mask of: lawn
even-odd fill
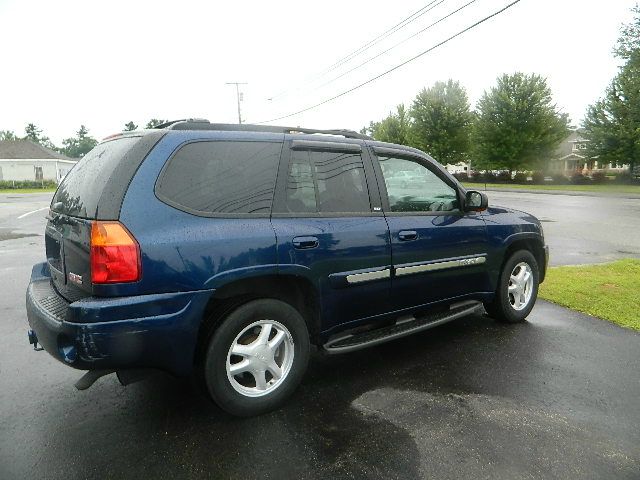
[[[640,259],[626,259],[606,264],[583,266],[567,266],[550,268],[544,282],[540,287],[540,297],[566,307],[610,321],[627,328],[640,330]]]
[[[517,184],[507,184],[487,183],[486,188],[525,190],[544,190],[576,192],[599,192],[622,193],[631,193],[640,194],[640,185],[539,185],[529,184],[525,185]],[[463,185],[468,189],[482,190],[486,187],[484,183],[476,183],[464,182]]]
[[[13,194],[34,193],[50,193],[55,192],[56,188],[29,188],[21,189],[15,188],[17,189],[0,189],[0,194]]]

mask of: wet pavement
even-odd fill
[[[113,376],[103,377],[88,391],[78,392],[72,386],[82,373],[63,366],[44,352],[31,352],[26,340],[24,293],[31,265],[43,258],[43,236],[0,239],[0,479],[29,478],[240,478],[453,478],[563,478],[640,478],[640,334],[540,301],[526,323],[507,327],[478,314],[417,335],[359,352],[337,356],[313,355],[307,375],[298,391],[283,409],[257,418],[237,419],[226,415],[204,398],[190,381],[161,375],[123,388]],[[0,196],[0,227],[19,234],[42,233],[44,210],[16,220],[18,216],[40,207],[36,201],[28,205],[10,205]]]
[[[573,192],[569,195],[559,194],[541,194],[519,192],[487,191],[490,205],[495,204],[528,212],[540,219],[544,228],[546,240],[550,247],[551,254],[550,265],[568,265],[607,262],[622,258],[640,258],[640,198],[625,198],[613,196],[596,196],[592,194],[580,196]]]

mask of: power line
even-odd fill
[[[327,68],[327,72],[329,72],[340,66],[361,53],[369,49],[384,39],[403,28],[407,26],[442,3],[447,0],[433,0],[413,14],[389,29],[382,34],[367,43],[358,49],[339,60],[331,66]]]
[[[470,0],[469,2],[462,6],[417,32],[370,58],[347,71],[320,85],[314,90],[317,90],[327,85],[328,85],[350,73],[358,69],[383,55],[384,55],[397,47],[423,33],[439,23],[457,13],[477,1],[478,0]]]
[[[522,0],[515,0],[499,10],[485,17],[426,50],[380,74],[365,81],[345,91],[316,104],[286,115],[265,121],[257,122],[257,124],[263,124],[281,120],[311,110],[348,94],[368,84],[373,82],[386,75],[417,59],[443,45],[492,18],[502,13],[521,1]]]
[[[408,25],[433,9],[446,0],[432,0],[432,1],[384,32],[355,50],[340,59],[323,71],[304,80],[302,86],[307,85],[313,82],[317,78],[321,78],[325,75],[369,49],[384,39]],[[269,98],[268,100],[273,100],[282,96],[289,92],[294,88],[289,88]],[[432,8],[427,8],[437,2]]]

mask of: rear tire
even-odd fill
[[[534,307],[537,297],[539,282],[539,274],[538,265],[533,254],[527,250],[520,250],[513,253],[505,263],[500,274],[495,296],[492,302],[488,302],[484,304],[485,309],[491,317],[501,322],[510,323],[516,323],[524,321]]]
[[[207,347],[203,374],[205,386],[211,398],[224,410],[233,415],[246,417],[261,414],[280,407],[295,390],[303,377],[309,358],[309,336],[305,321],[296,309],[283,301],[272,299],[251,300],[229,313],[211,337]]]

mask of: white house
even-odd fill
[[[33,181],[41,181],[51,180],[59,183],[77,162],[77,159],[72,159],[29,140],[5,140],[0,142],[0,180],[9,181],[13,180],[18,181],[28,180]]]
[[[592,169],[593,161],[587,158],[585,154],[588,141],[582,137],[580,130],[573,130],[566,139],[561,142],[551,160],[549,166],[550,173],[561,173],[567,175],[577,172],[581,172]]]
[[[470,169],[468,163],[461,162],[457,164],[447,164],[445,167],[448,172],[452,174],[465,173],[470,173]]]
[[[624,165],[618,167],[599,161],[597,157],[593,158],[587,157],[586,153],[588,140],[583,137],[580,129],[572,130],[567,138],[560,143],[549,163],[549,173],[562,173],[566,175],[570,175],[576,172],[587,174],[600,170],[615,173],[619,173],[629,169],[629,165]]]

